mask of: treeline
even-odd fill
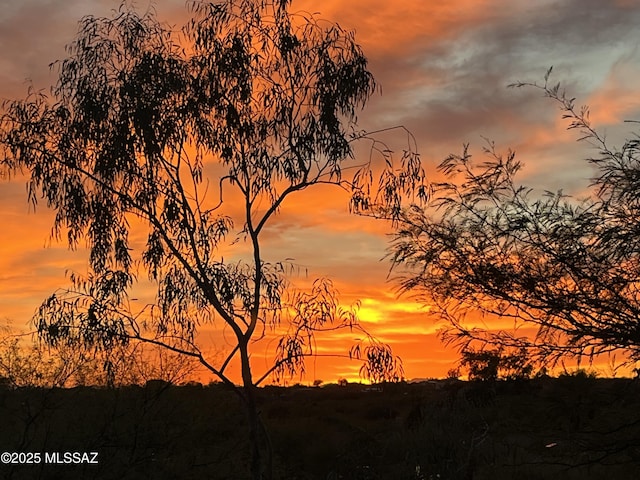
[[[192,380],[199,370],[199,364],[191,358],[184,358],[178,354],[152,345],[136,344],[120,345],[108,351],[93,352],[64,345],[50,346],[24,335],[14,335],[6,330],[0,338],[0,385],[11,388],[30,387],[54,388],[59,387],[96,386],[115,387],[131,385],[142,385],[151,380],[160,380],[173,384],[179,384]]]

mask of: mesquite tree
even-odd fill
[[[552,362],[566,358],[621,352],[627,361],[640,360],[640,235],[640,144],[635,137],[618,148],[611,147],[589,122],[588,107],[578,107],[558,84],[548,84],[550,69],[543,84],[519,83],[514,85],[540,89],[545,95],[558,103],[571,129],[576,131],[597,150],[597,155],[587,160],[596,172],[587,198],[582,200],[551,192],[540,194],[517,183],[516,177],[521,165],[512,151],[502,156],[491,143],[485,150],[488,159],[482,163],[474,162],[466,146],[462,155],[451,155],[439,167],[448,180],[434,188],[432,203],[426,208],[411,208],[406,213],[392,245],[392,254],[397,268],[409,267],[401,282],[402,289],[416,293],[449,323],[444,332],[445,339],[459,343],[463,350],[477,343],[495,347],[525,348],[533,358]],[[537,336],[527,336],[501,330],[491,320],[512,319],[518,327],[537,327]],[[468,315],[472,312],[485,314],[487,330],[471,326]]]
[[[191,19],[179,34],[158,22],[153,12],[141,15],[123,6],[112,18],[83,17],[76,39],[67,47],[68,58],[54,64],[59,76],[50,96],[32,91],[25,100],[5,102],[0,140],[5,171],[23,171],[29,178],[29,200],[34,203],[42,199],[56,212],[53,235],[66,238],[72,248],[85,241],[89,250],[89,275],[71,275],[72,287],[55,293],[43,303],[33,320],[42,339],[54,345],[63,343],[105,350],[130,341],[150,342],[196,358],[239,395],[247,410],[252,446],[252,476],[268,475],[270,452],[254,399],[253,387],[273,373],[276,377],[301,371],[306,357],[313,354],[313,335],[322,329],[349,328],[359,331],[363,340],[346,355],[366,361],[362,373],[375,380],[401,378],[402,370],[389,347],[368,336],[357,321],[357,308],[340,308],[332,282],[320,278],[309,292],[296,291],[288,282],[291,265],[265,258],[263,234],[288,198],[320,184],[334,185],[350,194],[349,208],[356,213],[396,217],[407,192],[425,199],[424,173],[415,150],[409,147],[395,164],[388,151],[355,127],[356,113],[377,88],[365,58],[352,33],[307,13],[291,14],[288,0],[230,0],[216,3],[190,3]],[[203,353],[197,334],[199,326],[214,324],[232,333],[234,347],[218,362]],[[251,359],[252,345],[270,332],[284,332],[276,347],[274,364],[257,379]],[[133,309],[129,297],[142,271],[156,287],[155,301],[145,308]],[[352,144],[365,139],[385,157],[376,173],[370,157],[358,162]],[[242,386],[234,386],[227,370],[239,361]],[[142,248],[131,242],[130,233],[145,234]]]

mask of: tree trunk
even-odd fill
[[[267,435],[266,429],[261,420],[255,398],[255,386],[253,383],[248,353],[248,344],[244,342],[240,344],[240,353],[242,369],[243,388],[246,400],[245,404],[249,428],[251,455],[251,473],[253,480],[271,480],[272,476],[272,454]],[[263,444],[265,447],[263,453]]]

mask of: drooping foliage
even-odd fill
[[[640,354],[640,301],[639,198],[640,161],[637,137],[627,141],[619,148],[612,148],[590,123],[587,107],[577,107],[574,99],[567,96],[560,86],[548,84],[549,72],[543,85],[521,83],[516,85],[538,88],[560,105],[570,129],[579,131],[582,138],[597,148],[598,155],[586,161],[596,170],[588,199],[579,200],[566,196],[562,192],[538,194],[529,188],[518,184],[516,178],[521,165],[512,151],[502,156],[491,143],[485,150],[489,159],[481,163],[474,162],[466,146],[462,155],[451,155],[439,167],[448,180],[435,188],[431,205],[426,208],[413,208],[408,211],[392,247],[394,262],[410,268],[401,282],[402,289],[416,293],[449,323],[444,332],[445,339],[459,343],[463,350],[479,343],[505,347],[524,347],[538,359],[553,361],[569,357],[620,352],[628,359],[638,359]],[[537,335],[528,336],[504,330],[492,323],[492,319],[512,319],[518,328],[536,327]],[[479,313],[485,315],[486,329],[471,326],[468,320],[477,320]]]
[[[289,2],[230,1],[218,3],[191,3],[191,18],[179,44],[173,31],[157,21],[152,11],[142,16],[124,7],[112,18],[84,17],[76,40],[68,46],[68,58],[55,64],[60,76],[50,96],[32,92],[25,101],[6,102],[2,123],[3,164],[7,169],[29,172],[29,199],[35,204],[41,195],[56,212],[54,235],[65,235],[73,248],[86,239],[90,252],[90,276],[73,276],[76,297],[54,295],[43,304],[37,319],[39,329],[50,342],[77,337],[88,344],[109,344],[139,334],[133,318],[128,313],[127,293],[136,280],[136,269],[141,265],[158,287],[157,300],[147,319],[158,335],[179,339],[180,348],[189,348],[199,325],[219,316],[239,338],[250,338],[259,324],[272,326],[280,322],[282,292],[287,288],[282,264],[268,264],[261,256],[259,236],[288,195],[320,183],[336,184],[351,193],[351,206],[356,212],[399,211],[400,198],[393,189],[394,182],[408,189],[423,188],[424,176],[415,153],[405,152],[402,171],[388,161],[382,182],[374,186],[371,161],[353,162],[352,143],[366,134],[355,131],[356,112],[375,90],[375,83],[353,33],[305,13],[291,14]],[[238,237],[251,245],[251,262],[227,262],[219,251]],[[133,259],[130,237],[132,225],[147,228],[146,241],[140,256]],[[346,179],[342,168],[350,160],[356,175]]]
[[[395,361],[388,346],[375,342],[359,325],[355,310],[339,310],[333,287],[321,280],[310,292],[288,295],[290,265],[265,259],[262,234],[288,197],[319,184],[331,184],[348,192],[350,209],[357,213],[397,219],[406,194],[426,199],[425,174],[411,145],[397,161],[368,134],[356,129],[356,114],[374,92],[376,84],[352,32],[305,12],[293,13],[290,0],[227,0],[219,2],[189,2],[190,20],[180,33],[159,22],[152,9],[143,16],[123,5],[111,18],[84,17],[75,40],[67,48],[67,58],[52,65],[59,75],[50,95],[33,90],[25,100],[5,102],[1,121],[0,142],[2,167],[9,172],[21,171],[29,177],[29,200],[34,204],[42,200],[56,212],[52,235],[66,238],[72,248],[86,243],[89,251],[89,274],[71,274],[72,288],[56,292],[44,302],[33,320],[42,338],[53,345],[66,344],[108,350],[132,340],[145,341],[197,358],[213,373],[232,387],[227,368],[239,360],[244,390],[237,390],[248,407],[253,438],[258,438],[257,411],[250,391],[255,384],[250,357],[251,344],[269,332],[284,328],[285,335],[277,347],[275,363],[260,379],[304,370],[304,358],[314,353],[312,336],[319,331],[341,327],[358,330],[367,343],[365,376],[376,381],[401,377],[401,365]],[[233,347],[218,363],[205,357],[196,334],[202,325],[214,322],[231,334]],[[131,291],[145,275],[156,288],[155,300],[143,309],[132,308]],[[355,159],[353,144],[364,139],[384,156],[379,172],[372,158]],[[253,475],[259,477],[259,454],[253,450]]]

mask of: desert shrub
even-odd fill
[[[461,351],[460,367],[467,371],[469,380],[494,381],[499,379],[508,380],[529,379],[533,373],[534,365],[524,348],[516,350],[510,351],[502,347],[494,349],[485,349],[475,350],[471,346]]]
[[[595,379],[599,375],[595,371],[582,368],[578,368],[574,370],[565,370],[559,374],[559,377],[564,378],[571,377],[569,378],[590,379]]]
[[[117,346],[113,350],[95,353],[61,344],[55,347],[48,346],[34,340],[27,336],[13,333],[11,329],[5,328],[0,340],[0,377],[4,386],[12,388],[23,387],[44,387],[105,386],[144,385],[148,380],[159,379],[172,384],[185,383],[195,375],[198,365],[195,361],[153,346],[129,345]]]

